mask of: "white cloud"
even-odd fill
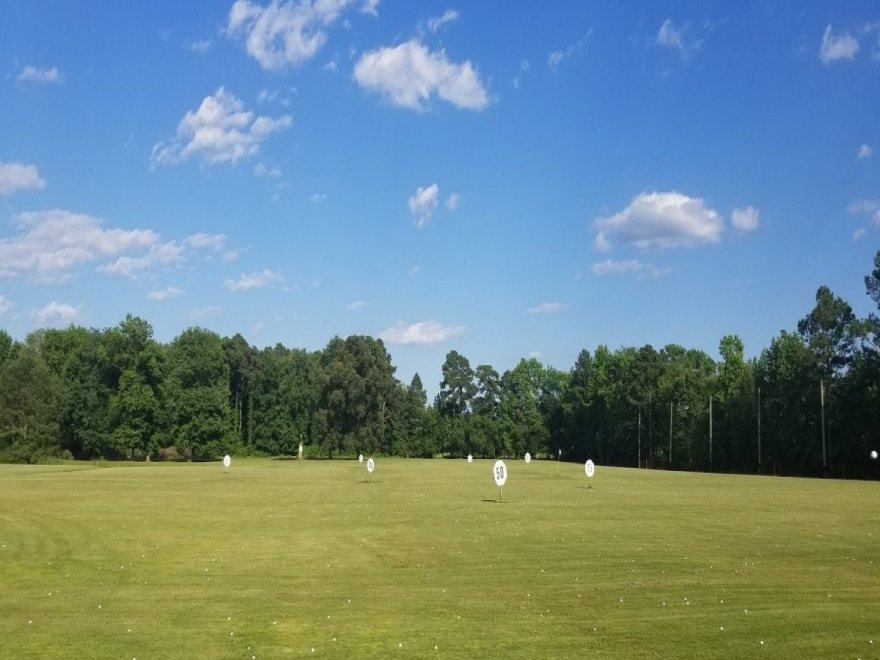
[[[380,93],[396,105],[419,111],[425,110],[433,94],[457,107],[472,110],[481,110],[489,104],[488,95],[476,69],[469,60],[457,65],[448,60],[444,51],[431,52],[416,39],[392,47],[388,47],[365,53],[355,65],[354,76],[357,82],[366,89]]]
[[[32,314],[32,318],[36,323],[38,327],[61,327],[69,325],[77,321],[81,318],[81,306],[74,306],[53,301],[46,306],[39,310],[35,310]]]
[[[16,80],[23,82],[33,82],[43,84],[59,84],[63,81],[63,77],[56,67],[41,69],[31,65],[23,67],[23,69]]]
[[[158,301],[165,301],[179,296],[183,294],[185,290],[173,287],[166,287],[165,289],[152,291],[148,293],[148,298]]]
[[[222,308],[216,305],[212,305],[192,310],[188,313],[188,318],[195,323],[200,323],[210,318],[217,316],[222,313]]]
[[[520,63],[519,69],[519,73],[513,79],[511,83],[514,89],[519,89],[521,85],[523,76],[530,71],[531,64],[528,60],[523,59]]]
[[[263,163],[258,163],[254,169],[254,175],[258,177],[275,178],[279,178],[282,176],[282,172],[277,168],[271,168],[267,166]]]
[[[861,228],[856,229],[854,233],[853,234],[853,240],[860,240],[866,235],[867,231],[864,227],[859,227]]]
[[[842,59],[847,59],[852,60],[858,51],[860,46],[858,40],[853,36],[847,32],[835,36],[832,32],[832,26],[829,24],[824,31],[819,51],[819,58],[825,64]]]
[[[151,230],[134,229],[104,228],[102,221],[93,217],[64,210],[55,210],[23,213],[14,217],[13,226],[17,231],[11,238],[0,238],[0,277],[28,277],[37,281],[62,281],[78,266],[95,262],[106,262],[98,267],[98,271],[114,275],[133,276],[154,266],[184,261],[193,251],[210,249],[219,251],[226,239],[224,235],[196,234],[181,241],[162,242],[159,234]]]
[[[19,190],[36,189],[43,189],[46,185],[45,180],[41,178],[37,167],[32,165],[27,165],[15,162],[8,163],[0,163],[0,195],[9,195]]]
[[[534,315],[554,314],[562,311],[566,308],[562,303],[556,302],[545,302],[529,308],[525,311],[529,314]]]
[[[873,153],[872,147],[866,144],[862,144],[859,148],[856,156],[860,159],[865,159],[870,158]]]
[[[450,194],[445,203],[445,206],[448,210],[453,211],[457,210],[460,199],[459,193],[454,192]]]
[[[283,278],[280,273],[267,269],[261,271],[241,275],[238,280],[227,279],[223,282],[227,289],[234,292],[255,289],[282,282]]]
[[[13,226],[20,231],[14,237],[0,239],[0,277],[28,276],[35,279],[52,281],[61,279],[77,266],[106,258],[117,257],[131,251],[150,249],[159,244],[159,235],[151,230],[104,229],[100,220],[87,215],[57,209],[49,211],[22,213],[15,217]]]
[[[166,265],[184,260],[184,247],[175,241],[171,241],[150,246],[149,250],[146,254],[135,257],[127,255],[122,256],[111,263],[100,267],[98,271],[125,277],[133,277],[146,270],[158,265]]]
[[[857,199],[850,204],[847,208],[850,213],[854,215],[861,215],[867,217],[875,223],[880,225],[880,200],[874,199]]]
[[[239,257],[239,253],[235,250],[230,250],[223,253],[220,259],[222,263],[231,263],[237,261]]]
[[[750,205],[744,208],[734,208],[731,214],[731,221],[733,226],[738,230],[746,232],[750,232],[756,230],[759,225],[759,211]]]
[[[689,197],[676,192],[639,193],[625,209],[611,216],[596,219],[594,226],[597,230],[595,242],[598,249],[605,251],[611,249],[613,242],[632,244],[642,249],[654,247],[663,249],[675,247],[689,247],[707,243],[719,243],[723,229],[723,221],[716,211],[707,207],[702,199]]]
[[[419,187],[416,192],[408,201],[409,208],[416,221],[417,227],[423,227],[428,222],[437,206],[439,195],[439,189],[438,184],[434,183],[426,187]]]
[[[188,246],[197,249],[208,249],[219,250],[224,246],[227,239],[226,235],[222,234],[218,234],[196,233],[186,238],[185,241]]]
[[[397,322],[391,327],[381,332],[379,336],[384,341],[390,344],[403,345],[431,345],[441,343],[461,334],[465,331],[462,326],[448,326],[432,320],[407,325],[402,322]]]
[[[192,157],[198,157],[206,164],[225,162],[234,163],[257,153],[262,142],[275,132],[290,127],[293,119],[287,114],[275,119],[257,115],[245,109],[241,100],[220,86],[214,94],[205,98],[196,111],[188,111],[179,124],[176,137],[168,143],[160,142],[153,147],[150,159],[151,166],[180,163]]]
[[[644,263],[637,259],[625,260],[616,260],[608,259],[602,262],[598,262],[591,265],[591,269],[594,274],[601,276],[623,274],[633,274],[643,277],[659,278],[668,273],[668,270],[660,269],[654,265],[649,263]]]
[[[7,311],[12,307],[12,303],[7,297],[0,293],[0,316]]]
[[[361,13],[377,16],[378,14],[378,7],[380,3],[380,0],[364,0],[364,1],[361,7]]]
[[[367,302],[360,300],[356,300],[346,305],[346,308],[350,311],[358,311],[367,307]]]
[[[198,40],[192,42],[187,45],[187,49],[193,52],[201,54],[207,54],[210,50],[212,46],[212,40]]]
[[[563,60],[570,58],[576,53],[583,48],[589,38],[592,34],[592,27],[581,39],[574,43],[568,45],[564,48],[552,51],[548,56],[547,63],[548,67],[551,71],[555,72]],[[515,77],[515,88],[519,86],[519,79]],[[521,71],[527,71],[528,63],[526,62],[526,67],[524,70],[521,64]]]
[[[411,278],[417,277],[420,271],[420,265],[416,264],[412,266],[408,272],[408,277]]]
[[[438,17],[433,17],[428,20],[428,28],[431,32],[436,33],[441,28],[457,20],[459,16],[458,11],[451,9],[447,9],[444,14]]]
[[[309,198],[310,202],[316,203],[324,201],[329,198],[326,193],[313,193]]]
[[[657,33],[656,42],[658,45],[673,49],[678,51],[682,58],[686,58],[691,52],[698,50],[703,46],[703,39],[699,38],[692,38],[689,36],[690,26],[686,24],[682,26],[678,26],[672,19],[667,18],[661,25]]]
[[[247,0],[236,0],[229,13],[226,29],[228,36],[244,38],[246,51],[266,70],[280,70],[289,66],[297,67],[315,56],[327,41],[326,28],[333,24],[351,0],[304,0],[280,2],[274,0],[268,6],[263,7]],[[361,7],[366,11],[375,10],[378,3],[367,3]]]

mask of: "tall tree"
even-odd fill
[[[178,449],[190,453],[193,460],[217,457],[233,449],[235,442],[232,423],[233,415],[229,405],[229,367],[220,337],[216,333],[200,328],[189,328],[173,340],[169,349],[170,376],[168,380],[168,400],[171,411],[172,439]]]
[[[36,462],[45,457],[57,456],[61,453],[59,422],[59,401],[58,382],[40,354],[40,349],[36,342],[27,342],[0,364],[0,462]]]
[[[366,336],[351,336],[343,340],[338,337],[333,338],[321,354],[320,394],[315,424],[323,451],[330,457],[336,452],[372,452],[382,450],[386,445],[386,424],[391,418],[390,404],[397,384],[390,358],[381,340]]]
[[[812,354],[819,373],[822,377],[828,379],[844,371],[851,359],[858,330],[858,323],[850,305],[840,298],[834,295],[828,287],[820,286],[816,294],[816,304],[812,311],[798,323],[798,331],[803,338]]]

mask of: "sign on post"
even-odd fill
[[[493,467],[493,476],[496,484],[500,490],[500,501],[503,502],[503,485],[505,484],[507,477],[507,470],[506,465],[503,460],[497,460]]]
[[[592,460],[588,459],[585,464],[585,473],[588,479],[590,479],[593,477],[595,470],[594,464]],[[589,487],[591,488],[591,484]]]
[[[231,464],[231,458],[228,454],[224,456],[223,460],[223,464],[226,471],[228,471],[229,468]]]
[[[370,476],[374,470],[375,468],[375,464],[374,460],[371,456],[367,462],[368,477],[368,481],[370,480]]]

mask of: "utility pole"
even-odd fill
[[[757,426],[758,448],[758,473],[761,474],[761,391],[760,386],[757,391],[758,398],[757,413]]]
[[[641,410],[639,407],[638,414],[638,468],[641,468]]]
[[[824,404],[824,380],[820,378],[820,407],[821,427],[822,449],[822,455],[823,477],[827,472],[826,438],[825,427]]]
[[[670,401],[670,414],[669,437],[669,470],[672,466],[672,446],[673,424],[673,403],[674,402]]]
[[[712,397],[710,394],[709,401],[709,471],[712,472],[712,448],[713,430],[712,425]]]

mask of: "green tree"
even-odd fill
[[[443,377],[435,403],[435,408],[443,419],[445,428],[445,438],[442,449],[445,453],[460,455],[473,451],[471,435],[472,426],[470,417],[473,400],[476,390],[474,379],[475,374],[467,359],[453,349],[447,354],[441,369]]]
[[[171,414],[171,438],[179,451],[188,452],[193,460],[214,458],[235,449],[236,443],[232,420],[233,415],[229,405],[229,367],[220,336],[210,331],[199,328],[189,328],[174,339],[169,348],[168,404]]]
[[[59,422],[59,397],[57,380],[42,358],[38,342],[30,342],[17,348],[13,355],[0,363],[0,462],[37,462],[46,457],[57,456],[61,453]]]
[[[386,426],[392,417],[391,405],[398,384],[394,376],[395,369],[382,341],[365,336],[351,336],[343,340],[338,337],[333,338],[321,354],[320,387],[315,426],[322,450],[330,457],[336,452],[376,452],[386,447]]]

